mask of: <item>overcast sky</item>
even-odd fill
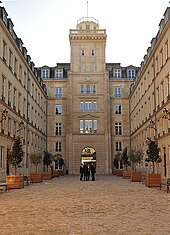
[[[45,65],[54,66],[58,63],[70,62],[69,29],[76,29],[77,20],[87,16],[87,0],[2,0],[1,6],[4,6],[8,14],[8,17],[11,18],[14,24],[14,29],[18,37],[20,37],[28,51],[28,53],[37,67]],[[168,0],[100,0],[88,0],[88,16],[93,17],[99,21],[100,29],[106,29],[107,36],[106,53],[106,62],[120,63],[124,66],[132,65],[139,66],[145,54],[147,49],[150,45],[151,39],[156,36],[159,29],[158,25],[166,9],[170,4]]]

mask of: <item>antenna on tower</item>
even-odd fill
[[[88,0],[87,2],[87,21],[88,19]]]

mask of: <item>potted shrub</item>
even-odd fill
[[[134,182],[141,182],[141,171],[140,173],[137,169],[137,165],[142,162],[141,161],[143,158],[143,151],[141,149],[137,150],[135,150],[131,149],[129,152],[129,158],[131,162],[132,171],[131,174],[131,181]]]
[[[123,173],[123,178],[128,179],[129,179],[131,175],[131,171],[127,169],[130,164],[129,159],[127,152],[127,147],[123,150],[122,157],[122,162],[124,166]]]
[[[44,166],[46,166],[46,172],[45,170],[42,174],[42,177],[44,180],[48,180],[52,179],[52,174],[51,169],[49,172],[48,169],[49,167],[52,163],[52,154],[51,154],[48,152],[44,152],[44,156],[43,161]]]
[[[151,187],[159,187],[161,182],[161,174],[156,174],[155,171],[155,164],[161,162],[161,158],[159,154],[160,150],[159,146],[158,148],[158,143],[154,140],[148,139],[147,143],[148,147],[146,152],[147,154],[147,158],[144,160],[147,162],[152,162],[152,173],[146,175],[146,186]]]
[[[20,137],[17,137],[14,141],[14,143],[11,151],[8,152],[7,156],[7,160],[9,165],[13,165],[11,166],[14,167],[14,175],[10,175],[6,176],[6,184],[8,185],[8,189],[19,188],[24,187],[23,180],[21,180],[21,176],[17,175],[17,168],[20,166],[23,159],[24,153],[22,149],[22,145],[20,139]]]
[[[42,182],[42,174],[37,171],[38,170],[38,166],[42,161],[42,153],[38,152],[34,152],[36,153],[32,153],[30,156],[30,160],[31,164],[35,165],[35,171],[34,173],[30,173],[30,181],[33,183],[38,183]]]

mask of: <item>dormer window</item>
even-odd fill
[[[63,78],[63,69],[56,69],[55,74],[55,78]]]
[[[127,73],[127,77],[130,78],[134,78],[135,76],[135,70],[133,69],[128,69]]]
[[[90,31],[90,25],[86,25],[86,31]]]
[[[121,70],[119,69],[114,69],[113,74],[114,78],[121,78]]]
[[[42,73],[41,77],[44,78],[49,78],[49,70],[45,69],[41,71],[43,72]]]

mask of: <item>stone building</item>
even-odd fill
[[[6,11],[3,7],[0,7],[0,178],[2,178],[9,173],[9,166],[6,159],[7,153],[12,147],[14,139],[18,136],[20,136],[23,145],[24,157],[20,170],[27,174],[29,166],[30,168],[29,154],[36,151],[44,151],[46,148],[46,132],[47,134],[46,125],[47,121],[46,110],[46,101],[47,99],[46,88],[41,78],[37,76],[37,69],[35,68],[30,56],[27,53],[27,49],[23,45],[22,41],[16,34],[13,28],[13,24]]]
[[[98,21],[90,17],[80,19],[77,23],[76,29],[71,29],[69,34],[70,46],[70,63],[57,63],[55,67],[43,66],[36,69],[20,38],[14,33],[12,21],[8,18],[5,9],[1,6],[0,11],[0,119],[0,170],[2,176],[9,170],[5,159],[8,149],[11,149],[14,138],[18,133],[22,137],[25,156],[23,164],[23,170],[30,171],[29,154],[33,151],[48,151],[63,158],[65,162],[65,169],[71,174],[79,173],[79,167],[81,162],[95,163],[97,172],[103,174],[110,174],[112,169],[112,163],[115,155],[118,151],[122,152],[124,148],[142,149],[146,153],[146,138],[156,139],[161,149],[162,162],[162,176],[168,176],[170,167],[169,124],[170,96],[169,92],[170,86],[169,75],[170,9],[166,9],[164,16],[160,23],[159,33],[152,40],[140,68],[131,65],[123,68],[120,63],[105,63],[105,52],[107,35],[105,29],[100,29]],[[54,167],[58,169],[58,165],[54,163]],[[7,118],[5,112],[8,111]],[[21,123],[24,124],[21,129]]]

